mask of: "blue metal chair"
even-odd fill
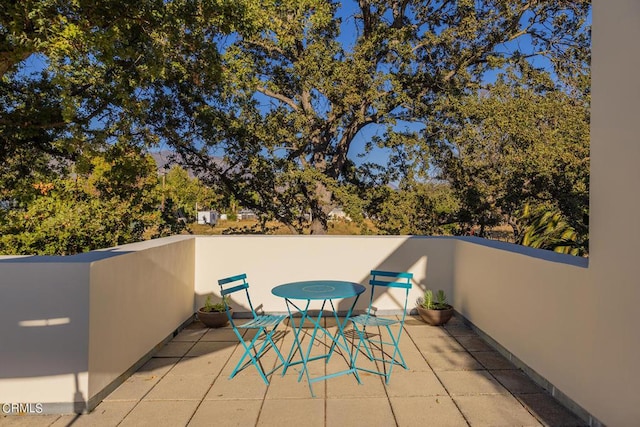
[[[267,377],[284,364],[285,360],[273,340],[273,337],[277,327],[287,316],[283,315],[258,315],[255,310],[251,301],[248,289],[249,285],[246,274],[242,274],[218,280],[225,305],[227,308],[227,315],[234,331],[245,351],[229,378],[233,378],[236,374],[251,365],[255,366],[266,385],[270,385]],[[227,296],[234,293],[244,291],[252,315],[252,319],[245,323],[237,325],[228,309]],[[281,363],[268,372],[265,372],[260,359],[272,347]],[[240,330],[256,330],[255,335],[248,344],[244,339]],[[255,348],[261,336],[264,338],[259,348]],[[248,356],[249,360],[245,362]]]
[[[406,315],[409,291],[412,286],[413,273],[404,272],[395,272],[372,270],[370,279],[371,291],[369,305],[366,313],[350,318],[358,339],[358,345],[352,356],[352,366],[359,370],[383,376],[388,385],[394,364],[399,365],[406,369],[407,367],[399,347],[399,343],[403,328]],[[377,289],[379,294],[389,288],[405,288],[405,297],[403,313],[401,320],[379,317],[375,317],[373,305]],[[373,370],[357,366],[357,358],[362,346],[368,358],[376,363],[382,370]],[[386,337],[379,333],[381,327],[385,327],[390,340],[385,342]],[[385,345],[393,346],[393,354],[390,355],[383,350]],[[381,352],[380,358],[373,355],[372,347]],[[367,328],[376,328],[378,333],[367,334]],[[400,325],[397,333],[392,332],[391,325]]]

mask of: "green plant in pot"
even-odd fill
[[[217,328],[225,326],[229,322],[228,315],[232,315],[232,309],[228,304],[228,298],[225,296],[222,301],[216,303],[212,303],[211,299],[211,295],[206,297],[205,305],[198,310],[197,315],[198,319],[206,326],[212,328]],[[229,312],[227,315],[227,309]]]
[[[453,314],[453,307],[447,303],[446,295],[443,290],[439,290],[434,296],[433,290],[427,289],[422,297],[417,300],[417,309],[422,320],[431,325],[436,326],[445,324],[449,321]]]

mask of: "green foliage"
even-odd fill
[[[445,294],[443,290],[438,290],[434,298],[433,291],[427,288],[424,293],[423,297],[419,298],[416,304],[426,309],[437,310],[444,310],[452,307],[447,303],[447,299]]]
[[[386,187],[368,190],[363,196],[368,199],[367,212],[380,232],[384,234],[407,234],[416,235],[451,234],[452,229],[459,203],[448,184],[444,183],[414,183],[410,185],[404,185],[396,190]]]
[[[160,190],[164,199],[173,204],[177,216],[186,218],[189,221],[196,221],[196,204],[199,210],[212,209],[218,207],[221,203],[221,196],[217,195],[212,189],[204,185],[199,179],[190,177],[187,171],[179,166],[173,166],[161,179],[160,186]]]
[[[527,204],[520,219],[524,226],[520,236],[518,236],[517,243],[526,246],[536,248],[552,250],[556,252],[574,255],[585,256],[588,252],[588,238],[582,236],[563,219],[561,213],[557,211],[549,211],[543,208],[536,210],[531,209]]]
[[[160,202],[157,187],[156,168],[152,158],[136,148],[125,144],[115,144],[104,152],[85,157],[75,164],[75,174],[68,177],[59,177],[49,181],[32,183],[33,191],[29,199],[23,196],[22,201],[17,204],[0,210],[0,253],[5,254],[69,255],[96,249],[110,247],[143,240],[146,232],[155,230],[156,235],[167,235],[181,230],[166,224],[167,218],[158,208]]]
[[[514,68],[495,83],[488,86],[486,91],[455,98],[444,97],[438,101],[435,110],[439,120],[433,120],[426,131],[435,136],[425,142],[442,179],[449,181],[460,203],[458,219],[466,228],[480,226],[480,236],[489,227],[504,223],[512,224],[516,235],[520,234],[519,215],[526,203],[559,211],[571,226],[584,235],[587,231],[589,176],[589,94],[572,95],[554,86],[545,73],[525,67],[518,74]]]
[[[156,127],[170,132],[181,127],[180,119],[170,113],[175,103],[183,103],[189,95],[204,96],[204,88],[216,87],[220,75],[219,57],[216,40],[219,33],[249,28],[259,12],[252,2],[240,0],[211,2],[184,0],[165,2],[154,0],[141,0],[134,3],[125,0],[75,1],[44,0],[40,1],[12,1],[0,7],[0,166],[0,188],[29,188],[28,176],[46,174],[50,179],[66,164],[91,151],[99,151],[116,141],[152,145],[161,141]],[[45,68],[37,71],[39,63]]]
[[[220,185],[227,194],[233,194],[241,204],[268,220],[277,219],[301,233],[309,211],[313,218],[311,233],[326,233],[328,212],[340,205],[350,214],[360,212],[368,201],[360,195],[372,166],[357,167],[347,158],[353,143],[368,129],[377,135],[368,143],[391,150],[390,165],[377,165],[382,170],[387,166],[403,174],[426,176],[431,169],[431,141],[454,145],[459,138],[446,130],[450,121],[474,118],[470,113],[458,114],[454,109],[480,94],[484,74],[507,69],[510,64],[526,63],[525,57],[546,54],[563,78],[580,74],[588,62],[588,33],[584,23],[590,7],[588,1],[548,2],[491,1],[478,3],[438,1],[425,7],[423,2],[360,1],[341,4],[317,0],[258,3],[266,18],[259,31],[239,31],[222,53],[222,85],[216,93],[216,103],[192,97],[191,110],[173,110],[174,114],[194,117],[180,135],[168,136],[193,169],[206,171],[206,181]],[[493,207],[492,188],[469,183],[468,190],[456,189],[456,196],[466,202],[460,210],[465,221],[488,226],[502,219]],[[427,231],[437,228],[430,219],[426,224],[412,224],[429,215],[429,208],[416,219],[397,219],[388,232]],[[527,38],[531,41],[531,52],[512,51],[502,48]],[[407,123],[425,123],[424,139],[418,132],[397,125]],[[211,161],[208,154],[225,152],[226,167]],[[342,31],[349,25],[354,37],[348,41]],[[351,11],[349,20],[338,18],[346,9]],[[475,124],[471,122],[465,130],[468,134]],[[455,178],[443,177],[456,185]],[[388,217],[403,216],[395,212]]]
[[[184,102],[189,95],[203,96],[204,88],[216,87],[220,76],[219,57],[216,41],[220,33],[250,27],[258,12],[255,6],[242,0],[209,2],[183,0],[170,2],[107,0],[98,2],[45,0],[39,1],[10,2],[0,8],[0,204],[0,253],[69,254],[136,241],[149,236],[162,236],[180,231],[185,225],[176,220],[173,204],[167,201],[159,211],[161,193],[157,189],[155,165],[140,154],[145,146],[157,144],[161,137],[156,128],[170,131],[181,127],[180,119],[171,115],[173,104]]]
[[[132,241],[146,235],[162,235],[179,231],[178,215],[191,217],[196,205],[231,207],[236,203],[259,214],[261,226],[276,219],[298,233],[307,230],[308,214],[312,215],[311,233],[326,233],[329,212],[339,205],[357,222],[367,213],[385,233],[451,233],[454,226],[486,228],[507,220],[518,235],[523,225],[518,215],[526,203],[558,211],[579,236],[585,236],[588,213],[589,26],[590,1],[524,2],[515,0],[459,1],[350,1],[342,3],[313,0],[258,1],[142,0],[134,4],[121,0],[12,2],[0,8],[0,225],[4,250],[68,253],[93,247],[82,239],[48,237],[53,228],[64,230],[75,207],[78,218],[100,218],[107,226],[102,244]],[[161,187],[150,167],[124,146],[150,147],[161,143],[176,149],[178,159],[198,174],[199,182],[180,169],[169,170]],[[350,157],[366,135],[366,150],[375,146],[391,153],[387,164],[355,164]],[[36,55],[45,69],[30,74],[27,60]],[[26,220],[32,217],[56,219],[45,229]],[[544,55],[552,70],[534,68],[534,60]],[[486,73],[501,75],[495,83],[485,84]],[[389,182],[400,183],[398,192],[388,189]],[[224,161],[211,157],[224,152]],[[100,212],[105,205],[113,216]]]
[[[227,312],[228,298],[227,296],[223,297],[223,301],[221,301],[217,303],[212,303],[211,300],[211,295],[208,295],[206,299],[204,307],[203,306],[202,311],[207,312],[214,312],[212,311],[221,312]]]

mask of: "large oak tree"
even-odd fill
[[[328,214],[335,206],[361,208],[352,186],[361,186],[361,173],[354,169],[352,146],[356,137],[370,127],[376,127],[379,135],[371,142],[395,151],[391,166],[402,172],[428,174],[432,166],[427,143],[434,135],[419,129],[434,129],[433,123],[451,119],[451,110],[443,114],[442,99],[455,99],[478,95],[485,85],[487,73],[505,71],[509,65],[546,57],[547,71],[559,79],[579,73],[589,53],[589,35],[585,24],[590,8],[589,1],[457,0],[420,1],[376,0],[345,1],[341,3],[315,0],[260,1],[261,10],[268,18],[258,32],[238,32],[222,47],[222,85],[209,97],[187,96],[182,109],[172,110],[181,120],[166,136],[191,166],[202,173],[210,182],[237,196],[240,202],[265,217],[280,220],[296,231],[302,231],[306,212],[312,215],[311,233],[326,232]],[[213,154],[224,155],[225,161],[215,163],[210,160]],[[408,130],[399,123],[422,124]]]

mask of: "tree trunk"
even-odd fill
[[[332,193],[322,182],[317,181],[314,186],[310,189],[312,197],[310,198],[311,206],[311,211],[313,216],[310,228],[310,234],[317,234],[322,235],[327,234],[328,226],[327,221],[329,212],[333,209],[332,197]]]
[[[318,219],[314,218],[311,223],[310,230],[310,234],[320,235],[324,235],[327,234],[327,229],[323,223],[323,222]]]

